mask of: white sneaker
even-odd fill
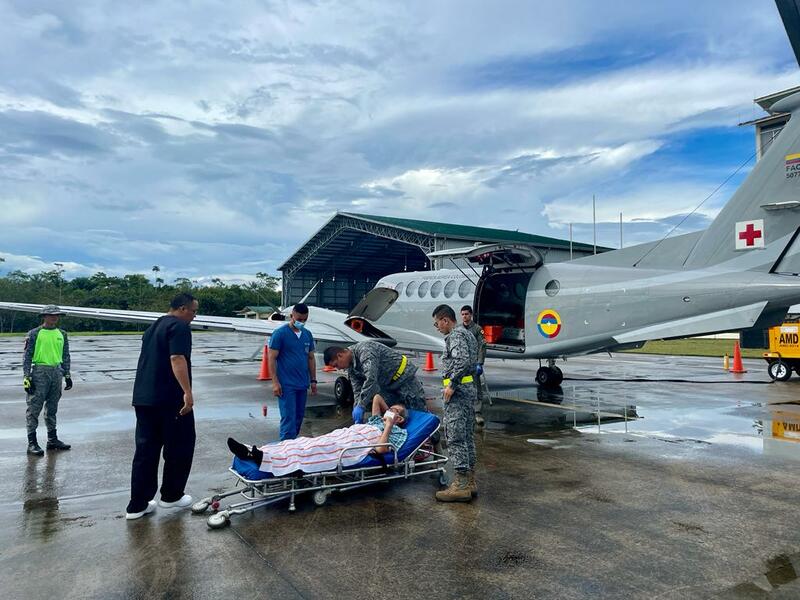
[[[185,494],[178,500],[173,502],[165,502],[162,500],[158,500],[158,505],[163,508],[184,508],[190,506],[192,503],[192,496]]]
[[[156,509],[156,505],[157,505],[155,500],[150,500],[144,511],[133,513],[126,513],[125,518],[128,520],[133,520],[138,519],[142,517],[147,514],[154,512]]]

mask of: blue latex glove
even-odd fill
[[[479,363],[475,365],[475,374],[479,376],[483,374],[483,365]]]
[[[363,418],[365,411],[364,407],[357,403],[352,412],[352,416],[354,424],[362,424]]]

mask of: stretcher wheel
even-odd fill
[[[216,500],[211,503],[211,507],[214,512],[218,511],[221,505],[219,500]]]
[[[317,490],[313,495],[313,501],[316,506],[321,506],[325,505],[328,497],[328,492],[321,490]]]
[[[781,360],[777,360],[768,364],[768,374],[773,380],[782,381],[787,381],[791,376],[791,369],[787,363]]]
[[[446,473],[441,473],[439,476],[439,484],[443,487],[445,487],[449,485],[449,478]]]
[[[207,520],[207,524],[209,528],[214,529],[220,529],[225,527],[229,525],[230,521],[228,515],[222,512],[210,515]]]
[[[202,500],[197,502],[192,505],[191,510],[193,514],[202,514],[209,508],[209,504],[206,500]]]

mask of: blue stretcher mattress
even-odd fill
[[[435,431],[439,424],[439,419],[434,414],[420,411],[409,410],[406,426],[408,436],[404,444],[398,451],[398,460],[405,460],[428,437]],[[234,456],[232,467],[235,471],[248,480],[260,480],[272,478],[272,474],[260,471],[254,462],[242,460]],[[346,470],[381,465],[380,461],[373,456],[367,456],[358,463],[347,468]],[[394,463],[394,455],[391,451],[384,454],[385,459],[388,464]]]

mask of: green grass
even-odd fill
[[[664,355],[699,356],[719,357],[721,360],[725,353],[732,357],[735,340],[721,339],[682,339],[678,340],[666,340],[650,341],[645,344],[643,348],[634,350],[628,350],[625,352]],[[747,358],[762,358],[764,349],[742,349],[742,357]]]

